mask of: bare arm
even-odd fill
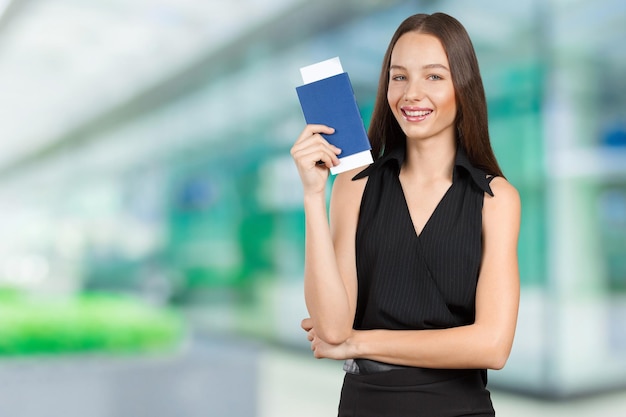
[[[476,296],[476,318],[473,324],[449,329],[433,330],[396,331],[386,330],[354,331],[349,339],[341,345],[331,346],[316,337],[316,328],[310,329],[309,337],[316,357],[343,359],[358,357],[405,365],[435,368],[484,368],[499,369],[503,367],[510,353],[515,331],[519,301],[519,279],[517,251],[520,217],[520,204],[518,192],[505,179],[497,178],[491,182],[495,197],[486,196],[483,211],[483,255]]]
[[[315,161],[324,160],[316,150],[320,145],[324,150],[327,143],[320,135],[313,134],[315,131],[325,133],[320,126],[307,126],[292,149],[292,154],[298,167],[304,185],[305,235],[306,233],[304,283],[306,304],[312,323],[321,339],[332,344],[339,344],[345,341],[352,333],[356,302],[356,266],[354,247],[358,211],[365,181],[351,182],[354,170],[337,175],[333,188],[330,205],[330,222],[326,207],[325,186],[328,176],[328,166],[321,166]]]

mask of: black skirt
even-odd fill
[[[413,368],[407,368],[369,374],[356,374],[346,373],[341,394],[338,417],[460,417],[464,416],[491,417],[495,415],[489,392],[486,388],[486,370],[460,370]]]

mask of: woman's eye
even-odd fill
[[[394,75],[396,76],[392,76],[392,80],[397,81],[403,81],[407,78],[405,76],[401,75]]]
[[[428,76],[428,79],[431,80],[440,80],[443,78],[441,77],[440,76],[435,74],[432,74]]]

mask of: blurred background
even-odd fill
[[[413,13],[442,11],[457,17],[469,31],[477,51],[487,95],[493,146],[506,176],[519,190],[524,204],[520,245],[522,297],[516,341],[507,368],[489,375],[498,416],[614,416],[626,412],[626,49],[626,3],[621,0],[420,1],[182,0],[0,0],[0,392],[0,414],[18,416],[204,416],[263,417],[335,415],[342,375],[340,363],[313,360],[299,321],[306,316],[302,291],[304,227],[300,183],[288,151],[304,124],[294,87],[300,85],[300,67],[338,55],[350,76],[366,125],[372,108],[382,57],[392,33],[402,20]]]

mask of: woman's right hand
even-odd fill
[[[334,134],[334,128],[323,125],[315,125],[309,124],[304,129],[291,149],[291,154],[295,162],[303,185],[305,195],[324,192],[329,173],[330,168],[339,164],[339,160],[337,156],[341,153],[341,150],[328,142],[321,134]]]

